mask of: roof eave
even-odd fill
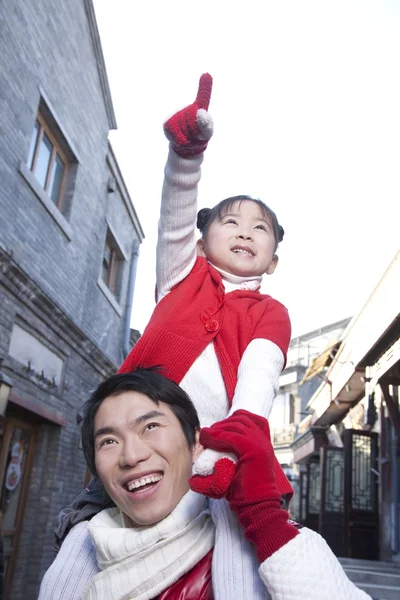
[[[93,4],[92,0],[84,0],[84,3],[88,19],[96,60],[100,81],[110,130],[117,130],[117,124],[114,110],[112,100],[110,88],[108,80],[102,47],[98,28]]]

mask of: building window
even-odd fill
[[[102,279],[110,291],[117,300],[119,300],[123,266],[124,262],[124,257],[110,229],[108,227],[103,255],[102,264]]]
[[[27,163],[28,168],[31,170],[39,184],[46,192],[48,196],[61,212],[63,212],[63,198],[68,171],[69,161],[66,153],[62,147],[66,142],[60,140],[60,136],[51,128],[48,121],[43,115],[43,111],[39,108],[31,140]]]

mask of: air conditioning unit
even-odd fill
[[[112,193],[116,191],[116,181],[114,177],[109,177],[107,184],[107,189],[108,193]]]

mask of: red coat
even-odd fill
[[[129,372],[140,366],[145,367],[159,365],[165,367],[164,374],[179,384],[196,359],[212,341],[218,358],[229,400],[232,401],[237,381],[237,372],[243,353],[251,341],[258,338],[270,340],[277,345],[285,356],[289,345],[291,332],[290,321],[287,310],[284,306],[269,296],[250,291],[238,290],[225,294],[221,276],[204,258],[198,257],[190,274],[170,291],[157,305],[143,334],[122,365],[119,372]]]
[[[211,579],[212,549],[193,569],[183,576],[172,586],[160,595],[157,600],[213,600],[213,596]]]
[[[212,341],[219,362],[229,401],[232,402],[237,382],[237,374],[242,355],[251,341],[259,338],[269,340],[279,346],[285,358],[290,341],[291,327],[287,309],[272,297],[255,292],[241,290],[225,293],[221,275],[203,257],[197,257],[194,267],[187,277],[178,284],[157,304],[150,320],[142,336],[133,348],[120,368],[118,373],[129,372],[139,367],[163,366],[163,374],[179,384],[196,359]],[[275,459],[275,475],[278,488],[283,495],[293,495],[293,490],[276,458]]]

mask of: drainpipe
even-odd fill
[[[139,257],[139,242],[135,240],[132,247],[131,260],[127,293],[125,309],[125,317],[122,348],[122,360],[124,360],[131,350],[130,343],[130,324],[136,277],[138,259]]]
[[[399,522],[400,500],[400,491],[399,472],[398,463],[399,459],[398,452],[399,439],[395,430],[392,426],[392,442],[391,455],[392,479],[393,491],[391,507],[392,511],[392,553],[396,555],[400,550],[400,526]]]

